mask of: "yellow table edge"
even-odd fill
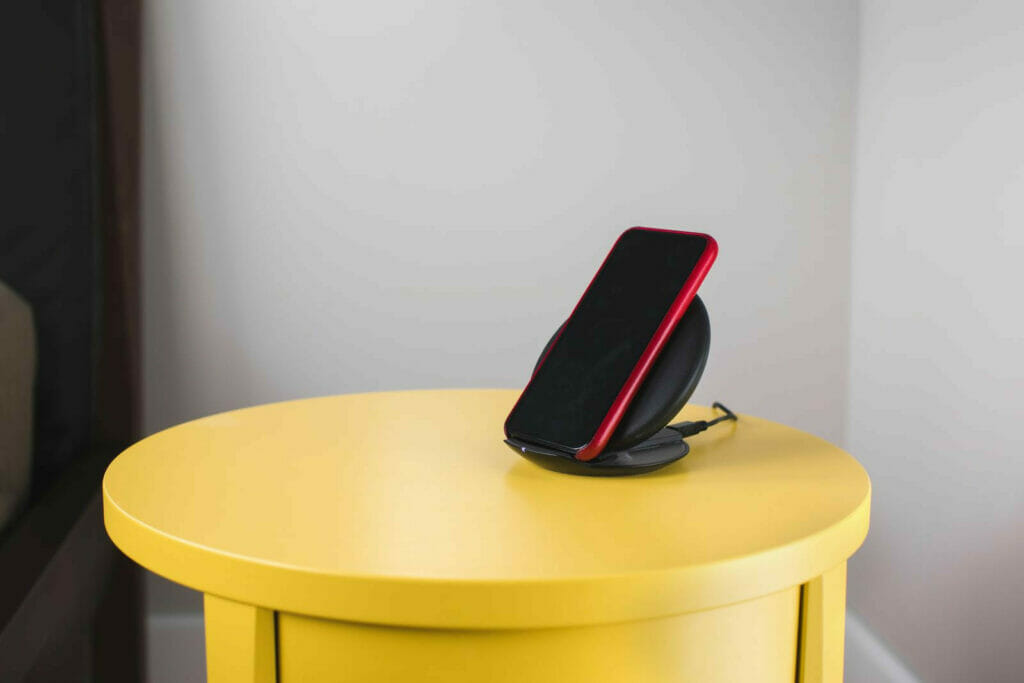
[[[762,596],[810,581],[845,562],[862,543],[868,531],[870,508],[870,481],[865,496],[850,514],[829,528],[788,544],[740,557],[676,569],[555,579],[521,580],[455,580],[394,576],[335,575],[239,556],[199,546],[163,533],[128,514],[110,498],[105,476],[103,487],[104,522],[110,538],[125,554],[143,566],[155,569],[175,582],[212,595],[275,610],[340,620],[414,627],[460,629],[494,629],[568,627],[662,617],[721,606]]]

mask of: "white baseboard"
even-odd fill
[[[879,638],[858,616],[848,611],[846,620],[845,655],[845,683],[921,683],[916,676]]]
[[[205,680],[205,651],[203,617],[201,613],[151,614],[147,620],[147,679],[149,683],[199,683]],[[845,683],[921,683],[918,679],[855,614],[848,612],[846,626]]]

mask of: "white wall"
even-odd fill
[[[768,416],[837,440],[843,429],[848,327],[849,165],[857,15],[853,2],[648,2],[230,2],[226,0],[149,0],[144,3],[143,189],[145,424],[149,431],[204,414],[255,403],[329,393],[437,386],[522,386],[542,345],[567,314],[619,231],[636,224],[702,230],[717,236],[722,253],[702,291],[713,318],[713,352],[696,401],[722,400],[738,410]],[[150,605],[162,613],[199,608],[166,582],[153,580]]]
[[[1021,681],[1024,543],[1024,437],[1020,434],[1024,380],[1024,316],[1022,310],[1024,247],[1024,7],[1021,3],[927,2],[863,2],[853,244],[851,377],[847,445],[864,463],[874,482],[873,527],[865,545],[850,564],[850,604],[927,682]]]
[[[231,2],[227,0],[155,0],[145,3],[144,126],[144,316],[146,425],[150,431],[201,414],[261,402],[328,393],[439,386],[521,386],[548,336],[568,312],[619,231],[634,224],[695,229],[717,236],[722,254],[702,292],[710,308],[715,343],[698,400],[724,400],[736,409],[792,423],[834,440],[841,438],[846,378],[851,89],[855,71],[856,10],[852,2],[606,2]]]

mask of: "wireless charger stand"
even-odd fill
[[[527,459],[549,470],[587,476],[621,476],[650,472],[683,458],[690,451],[681,433],[667,426],[681,410],[694,391],[705,367],[710,345],[710,324],[706,309],[700,298],[695,296],[634,397],[604,451],[590,461],[577,460],[572,454],[515,439],[505,439],[508,445]],[[540,355],[542,360],[560,332],[561,327],[552,337]]]

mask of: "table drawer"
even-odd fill
[[[280,613],[277,622],[279,683],[398,681],[451,683],[461,681],[501,683],[587,681],[591,683],[672,681],[792,683],[795,678],[799,616],[799,586],[766,596],[714,609],[665,618],[587,627],[486,631],[398,628],[327,620]]]

